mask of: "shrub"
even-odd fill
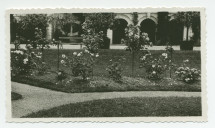
[[[35,40],[35,28],[41,28],[43,35],[43,39],[46,35],[46,30],[48,23],[47,25],[49,18],[47,15],[48,14],[25,14],[27,15],[20,16],[18,21],[17,24],[17,35],[20,36],[24,37],[27,40]]]
[[[109,77],[113,79],[113,80],[117,82],[121,82],[122,78],[122,71],[123,69],[121,64],[120,61],[125,62],[125,58],[121,58],[123,59],[119,59],[119,61],[115,62],[117,61],[113,62],[113,60],[110,60],[110,65],[106,68],[106,72],[107,70],[109,74]]]
[[[32,59],[31,55],[27,54],[26,51],[16,50],[15,51],[11,51],[11,75],[13,76],[22,75],[26,75],[26,76],[31,74],[32,73],[34,68],[36,67],[34,62],[33,61],[33,57]]]
[[[97,53],[99,48],[99,46],[103,41],[104,43],[103,37],[103,33],[102,31],[98,33],[96,33],[91,29],[88,29],[84,31],[86,32],[82,35],[83,38],[83,42],[86,47],[87,50],[91,53]]]
[[[98,53],[94,54],[95,53],[90,53],[86,48],[84,51],[80,52],[79,53],[75,52],[73,54],[70,58],[63,54],[62,57],[61,64],[64,64],[62,65],[67,66],[71,68],[73,76],[77,77],[78,76],[82,76],[83,81],[84,80],[88,80],[90,75],[91,73],[92,75],[94,62],[95,61],[95,57],[98,57],[99,55]]]
[[[177,68],[175,72],[179,78],[179,80],[181,80],[185,82],[186,83],[191,84],[198,80],[199,80],[199,79],[201,75],[201,71],[195,68],[191,68],[187,66],[186,65],[187,62],[188,64],[189,60],[184,60],[183,62],[183,66]]]
[[[126,50],[130,51],[132,56],[132,75],[133,77],[134,69],[134,56],[136,55],[133,55],[141,50],[145,50],[150,44],[152,47],[152,42],[149,42],[150,39],[149,38],[147,33],[141,33],[140,35],[140,31],[139,26],[130,25],[126,28],[125,29],[125,37],[126,38],[122,39],[122,43],[123,43],[127,46]]]
[[[174,50],[171,44],[170,43],[170,46],[168,42],[165,49],[166,49],[167,56],[169,56],[168,60],[169,59],[168,67],[169,69],[169,77],[172,78],[172,70],[175,66],[173,63],[173,56]]]
[[[157,57],[153,57],[149,51],[147,51],[143,53],[144,55],[140,57],[140,68],[145,68],[145,70],[147,74],[147,78],[153,80],[158,80],[162,79],[162,76],[167,69],[168,71],[169,63],[171,60],[168,59],[168,54],[166,53],[161,53],[163,54]]]
[[[62,70],[57,72],[57,78],[56,76],[57,81],[61,81],[61,82],[67,78],[67,74],[63,71]]]
[[[41,52],[34,53],[36,52],[31,52],[30,47],[29,45],[28,45],[26,46],[27,50],[19,50],[11,51],[11,74],[12,76],[23,75],[27,76],[37,74],[41,75],[43,74],[47,71],[48,67],[46,63],[42,62],[41,58],[42,54]]]

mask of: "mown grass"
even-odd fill
[[[94,75],[97,76],[107,76],[108,74],[106,70],[105,71],[106,67],[111,63],[109,61],[112,59],[114,61],[118,60],[123,57],[127,58],[126,59],[125,63],[122,63],[123,69],[124,67],[123,74],[125,76],[131,76],[131,67],[132,63],[131,60],[131,55],[129,51],[121,50],[100,50],[100,55],[97,59],[94,68]],[[188,64],[188,66],[200,69],[201,65],[200,51],[174,51],[173,58],[173,62],[178,65],[182,65],[183,61],[183,60],[188,59],[190,60]],[[49,49],[44,51],[44,57],[45,62],[47,62],[51,68],[52,71],[56,71],[57,65],[57,50],[55,49]],[[144,71],[144,70],[139,68],[139,55],[135,55],[135,60],[134,58],[135,63],[135,67],[134,74],[135,77],[143,77],[146,75]],[[68,56],[72,56],[73,52],[77,51],[81,51],[79,50],[68,50],[64,49],[66,50],[60,50],[60,54],[64,54]],[[155,50],[151,51],[152,55],[155,56],[161,55],[161,54],[166,51],[162,50],[158,50],[156,51]],[[70,71],[62,65],[60,65],[61,70],[62,69],[65,69],[65,71]]]
[[[139,68],[139,58],[136,54],[135,60],[135,64],[134,77],[131,77],[131,57],[130,52],[123,50],[100,50],[100,55],[97,59],[93,69],[93,75],[90,82],[84,82],[73,77],[67,79],[67,80],[72,79],[72,81],[69,86],[64,86],[61,84],[57,84],[56,78],[57,66],[57,50],[55,49],[44,50],[44,60],[50,67],[49,73],[45,74],[46,75],[30,76],[26,77],[20,76],[12,78],[12,81],[23,83],[35,86],[40,87],[46,88],[58,91],[69,92],[98,92],[121,91],[201,91],[201,82],[199,81],[195,83],[190,85],[177,80],[173,74],[173,79],[169,80],[169,72],[164,73],[164,78],[160,81],[154,82],[149,80],[145,78],[147,74],[146,74],[144,70]],[[188,66],[200,69],[201,65],[200,52],[198,51],[174,51],[173,58],[174,58],[173,62],[179,66],[183,63],[183,60],[188,59],[190,60]],[[126,63],[122,63],[123,69],[124,68],[122,73],[123,77],[122,83],[118,83],[108,78],[108,73],[105,69],[110,63],[111,58],[114,61],[119,59],[123,57],[127,58],[126,59]],[[64,54],[68,56],[72,56],[73,52],[81,50],[60,50],[60,54]],[[67,67],[60,65],[60,69],[65,71],[66,73],[71,74],[71,70]],[[154,56],[157,56],[166,51],[151,51]]]
[[[146,97],[142,98],[122,98],[112,99],[98,100],[69,104],[53,108],[48,110],[44,110],[34,113],[28,115],[23,118],[36,118],[67,117],[146,117],[151,116],[149,117],[157,116],[161,117],[176,116],[200,116],[202,115],[201,106],[201,98],[199,97],[194,98],[194,97],[187,98],[183,97]]]

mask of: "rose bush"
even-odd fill
[[[27,76],[29,75],[40,74],[44,74],[47,68],[47,65],[43,62],[41,60],[42,53],[38,52],[38,53],[31,52],[28,50],[22,50],[24,51],[18,50],[14,50],[16,51],[11,51],[11,74],[12,76],[23,75]]]
[[[83,81],[84,80],[88,80],[90,75],[93,71],[93,67],[95,60],[96,57],[99,57],[99,54],[98,53],[94,54],[96,53],[90,53],[86,48],[84,51],[78,52],[73,52],[73,55],[69,57],[67,57],[64,53],[62,56],[61,64],[63,64],[65,66],[70,67],[73,76],[82,76]]]
[[[102,43],[103,45],[104,39],[104,35],[103,31],[101,31],[97,33],[95,31],[92,27],[91,29],[91,21],[85,21],[82,25],[82,27],[84,34],[82,34],[83,40],[83,42],[89,52],[94,53],[98,53],[98,50],[101,45]]]
[[[163,78],[163,76],[164,72],[170,69],[169,67],[173,65],[168,64],[172,61],[169,58],[167,53],[163,53],[157,57],[152,56],[152,54],[148,50],[143,53],[143,54],[140,58],[140,68],[144,68],[147,74],[147,78],[151,79],[152,80],[159,80]]]
[[[137,26],[131,24],[130,26],[129,24],[129,26],[125,28],[125,38],[121,40],[123,44],[124,43],[127,47],[126,50],[130,51],[132,56],[131,59],[132,57],[132,77],[134,73],[134,59],[135,53],[137,53],[141,50],[149,49],[146,47],[152,46],[152,42],[149,42],[150,40],[147,33],[140,33],[140,31],[139,26],[135,25]]]
[[[125,62],[125,58],[121,58],[123,59],[119,59],[118,61],[113,61],[111,58],[109,66],[106,68],[106,72],[107,70],[109,74],[109,77],[113,79],[114,81],[118,82],[122,82],[122,69],[123,71],[122,64],[120,63]]]
[[[175,72],[177,75],[179,79],[180,80],[185,81],[183,82],[191,84],[200,79],[201,75],[201,71],[195,68],[191,68],[187,66],[187,64],[189,61],[190,60],[185,60],[184,59],[183,64],[182,66],[177,68]]]
[[[122,39],[122,43],[123,43],[127,46],[127,50],[132,51],[130,52],[135,52],[141,50],[142,50],[148,47],[148,46],[152,46],[152,41],[151,43],[147,33],[140,33],[140,31],[139,26],[129,25],[129,26],[125,28],[125,37],[126,38]]]

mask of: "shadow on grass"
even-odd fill
[[[11,92],[11,100],[18,100],[23,98],[22,95],[19,94],[14,92]]]
[[[202,116],[201,99],[200,97],[192,97],[188,98],[182,97],[148,97],[149,98],[145,97],[143,98],[121,98],[113,99],[97,100],[77,103],[65,105],[53,108],[48,110],[44,110],[34,113],[28,115],[23,118],[38,118],[61,117],[138,117],[147,117],[149,116],[154,117],[159,116],[157,117],[179,116]]]

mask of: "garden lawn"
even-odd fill
[[[93,72],[95,76],[108,76],[108,72],[105,70],[110,63],[110,60],[116,61],[123,57],[126,58],[126,62],[122,64],[124,68],[123,73],[124,76],[131,76],[131,67],[132,63],[131,62],[131,54],[129,51],[121,50],[104,50],[104,49],[99,51],[99,55],[100,55],[97,59],[94,68],[94,72]],[[174,51],[173,56],[173,62],[179,66],[183,64],[183,60],[189,59],[189,61],[188,66],[199,69],[201,69],[201,64],[200,51]],[[57,69],[57,50],[55,49],[49,49],[44,51],[44,59],[46,63],[48,63],[51,68],[52,71],[56,71]],[[143,68],[139,68],[139,55],[135,55],[135,67],[134,76],[137,77],[142,77],[146,76],[146,75]],[[72,56],[73,52],[81,51],[79,50],[60,50],[60,55],[64,54],[68,56]],[[151,51],[152,55],[155,56],[161,55],[165,50],[155,50]],[[59,66],[61,67],[59,68],[64,69],[70,73],[68,69],[67,69],[62,65]]]
[[[157,116],[163,117],[166,116],[200,116],[202,115],[201,108],[201,98],[199,97],[196,98],[192,97],[188,98],[180,97],[170,97],[162,98],[158,97],[154,97],[152,98],[124,98],[110,99],[90,101],[71,104],[61,106],[47,110],[43,110],[35,113],[30,114],[26,116],[27,118],[60,117],[131,117],[140,116],[138,117]]]
[[[131,76],[131,56],[130,52],[123,50],[100,50],[100,55],[97,59],[93,69],[93,78],[91,75],[91,80],[86,82],[81,81],[77,78],[71,77],[70,79],[71,70],[63,65],[60,65],[60,69],[65,71],[68,75],[67,81],[71,80],[71,82],[65,86],[63,85],[66,83],[57,83],[56,77],[57,75],[57,49],[49,49],[44,51],[44,59],[46,63],[50,66],[49,72],[43,75],[30,76],[26,77],[20,76],[12,78],[12,81],[23,83],[31,85],[50,89],[58,91],[69,92],[98,92],[121,91],[201,91],[201,80],[191,85],[183,83],[183,82],[175,80],[175,76],[173,74],[173,79],[169,80],[169,72],[164,73],[164,78],[160,81],[154,82],[147,79],[144,69],[139,69],[139,58],[136,54],[135,61],[135,69],[133,79]],[[201,66],[200,51],[174,51],[173,58],[174,63],[180,66],[185,59],[189,59],[189,66],[195,68],[200,69]],[[108,72],[105,70],[110,63],[111,58],[114,61],[124,57],[126,58],[126,62],[122,64],[124,69],[122,73],[123,77],[122,83],[115,82],[108,77]],[[73,52],[81,50],[60,50],[60,53],[68,56],[72,56]],[[152,54],[156,56],[161,55],[164,51],[151,51]]]

